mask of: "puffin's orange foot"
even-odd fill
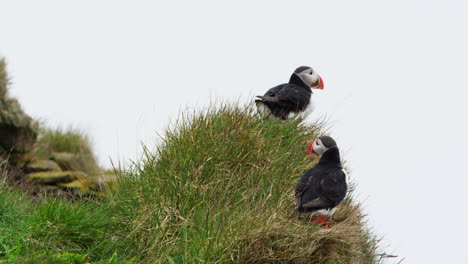
[[[316,223],[320,225],[326,225],[328,221],[328,219],[322,215],[320,215],[316,217],[314,221]]]
[[[326,216],[320,215],[316,217],[312,221],[319,225],[320,225],[325,229],[331,229],[328,225],[328,218],[324,217]]]

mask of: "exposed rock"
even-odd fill
[[[8,151],[25,153],[31,150],[37,138],[37,124],[33,121],[31,117],[25,114],[17,100],[13,98],[9,98],[7,95],[9,81],[5,67],[5,62],[2,58],[0,61],[0,146],[1,146]]]
[[[71,182],[67,183],[60,183],[56,185],[70,190],[78,191],[83,194],[89,192],[90,188],[92,185],[87,178],[81,175],[77,175],[77,179]]]
[[[24,166],[23,170],[24,168],[25,173],[39,172],[50,171],[60,171],[62,170],[59,165],[55,162],[51,160],[32,160],[34,161],[30,161]]]
[[[50,171],[46,172],[39,172],[31,173],[26,175],[26,179],[31,182],[41,184],[51,184],[68,183],[72,182],[76,180],[85,178],[87,181],[86,176],[86,174],[80,171]]]
[[[56,152],[52,154],[52,158],[51,159],[57,163],[63,170],[85,171],[87,170],[87,166],[84,160],[79,156],[75,154],[63,152]]]

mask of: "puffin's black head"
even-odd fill
[[[334,139],[328,136],[320,136],[313,142],[309,145],[308,150],[308,155],[311,156],[321,155],[329,149],[333,147],[336,147],[337,145]]]
[[[322,89],[324,88],[324,84],[322,79],[311,67],[307,66],[300,66],[295,70],[293,74],[297,75],[306,85],[312,89]]]

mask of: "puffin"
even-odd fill
[[[312,89],[324,89],[324,82],[318,73],[308,66],[299,66],[292,74],[288,83],[281,84],[270,89],[262,96],[255,96],[258,98],[255,101],[258,112],[262,117],[273,119],[286,120],[299,113],[309,114],[314,108],[311,103],[312,93]]]
[[[336,206],[342,202],[346,195],[347,191],[346,173],[343,169],[340,158],[339,150],[334,139],[328,136],[320,136],[311,143],[308,148],[308,155],[313,156],[320,155],[320,160],[316,166],[304,172],[295,189],[295,193],[297,212],[301,215],[308,215],[311,221],[316,223],[329,230],[328,220],[336,210]]]

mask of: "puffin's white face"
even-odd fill
[[[320,139],[316,139],[312,144],[311,150],[312,148],[312,152],[308,154],[315,154],[321,156],[328,148],[325,147]]]
[[[318,137],[314,142],[310,144],[308,149],[308,153],[310,156],[314,156],[318,155],[321,156],[329,149],[335,146],[336,146],[336,142],[330,137],[326,136],[321,136],[323,137]]]
[[[323,89],[324,87],[322,78],[311,68],[302,66],[297,69],[296,68],[295,74],[305,83],[311,88],[314,89]]]

